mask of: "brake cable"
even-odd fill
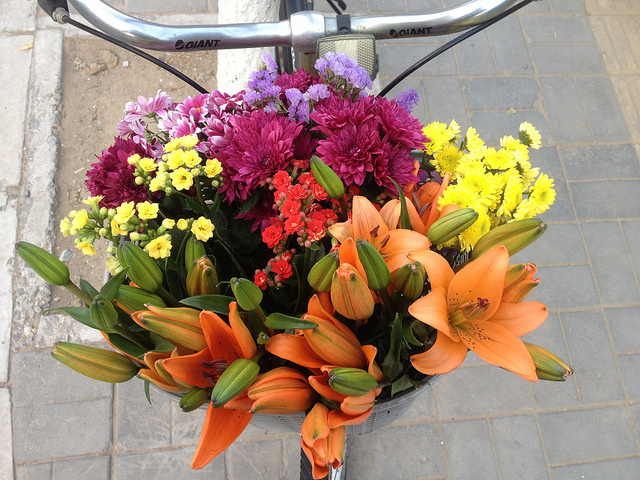
[[[535,0],[525,0],[515,5],[483,24],[479,25],[446,43],[421,59],[392,80],[386,87],[382,89],[378,96],[383,98],[392,89],[408,76],[415,71],[427,63],[446,51],[470,37],[508,16]]]

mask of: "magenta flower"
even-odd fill
[[[399,144],[409,149],[417,149],[424,148],[424,144],[427,140],[423,133],[423,126],[420,121],[413,117],[394,100],[388,100],[385,98],[378,98],[376,102],[376,118],[380,124],[381,134],[394,144]]]
[[[105,196],[100,203],[100,207],[115,208],[123,203],[132,201],[139,202],[148,200],[146,186],[136,184],[134,174],[135,166],[128,163],[126,159],[135,154],[142,156],[150,156],[151,152],[135,142],[131,139],[124,139],[116,136],[115,143],[107,150],[102,152],[102,156],[97,156],[99,162],[92,164],[91,169],[87,172],[86,187],[92,196]]]

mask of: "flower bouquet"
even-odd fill
[[[91,256],[97,239],[106,239],[110,279],[98,290],[83,280],[74,284],[64,263],[38,247],[21,241],[17,246],[19,255],[48,282],[67,287],[85,304],[61,309],[78,321],[101,331],[112,350],[58,342],[51,355],[85,376],[108,382],[124,382],[136,376],[149,385],[181,396],[180,406],[187,412],[206,405],[208,413],[191,467],[200,469],[230,445],[256,414],[306,414],[301,426],[301,445],[312,466],[315,479],[342,465],[346,426],[364,423],[376,403],[397,398],[460,366],[470,349],[482,359],[529,380],[562,380],[573,372],[566,363],[540,347],[522,342],[519,337],[539,327],[548,315],[543,303],[523,300],[538,283],[535,264],[509,265],[509,257],[538,238],[547,227],[536,216],[554,202],[553,181],[529,163],[529,150],[540,146],[540,135],[530,124],[521,124],[517,137],[505,136],[496,148],[487,147],[471,127],[463,137],[457,123],[423,125],[409,113],[419,99],[411,89],[390,100],[365,93],[372,83],[365,71],[344,54],[329,53],[315,64],[316,73],[277,74],[274,61],[265,55],[263,68],[253,73],[246,89],[233,96],[216,91],[176,103],[164,93],[127,104],[114,144],[102,153],[87,175],[87,208],[73,211],[60,223],[63,234],[75,236],[76,247]]]

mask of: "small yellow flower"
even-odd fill
[[[163,236],[161,236],[149,242],[145,247],[151,257],[155,259],[166,258],[170,255],[171,245],[172,247],[170,240]]]
[[[157,217],[159,208],[158,204],[147,202],[142,202],[137,204],[138,215],[140,219],[144,220],[148,220],[153,219]]]
[[[129,157],[128,156],[127,162],[132,165],[136,165],[139,163],[140,159],[141,158],[139,154],[134,154]]]
[[[180,149],[171,152],[165,156],[166,163],[170,170],[176,170],[184,164],[183,157],[184,152]]]
[[[512,217],[515,210],[521,201],[522,201],[523,189],[518,172],[514,169],[513,169],[502,175],[502,178],[504,183],[503,200],[496,213],[500,216]]]
[[[454,143],[459,139],[460,128],[456,121],[452,120],[451,124],[448,126],[444,123],[434,122],[424,127],[423,132],[431,142],[425,143],[425,151],[429,154],[433,154],[441,150],[450,143]]]
[[[86,225],[88,221],[88,213],[87,211],[83,209],[76,212],[72,222],[72,228],[76,229],[80,229]]]
[[[119,224],[125,224],[132,218],[135,213],[135,204],[132,200],[131,202],[127,202],[122,204],[116,208],[116,214],[114,218]]]
[[[435,167],[438,172],[442,175],[449,172],[451,175],[451,180],[455,180],[456,176],[455,172],[461,159],[462,155],[457,146],[452,144],[448,144],[438,152],[434,153],[434,158],[431,162]]]
[[[170,141],[166,144],[164,146],[164,151],[165,153],[172,152],[176,150],[181,146],[181,142],[180,138],[175,138]]]
[[[183,136],[178,139],[183,147],[189,149],[190,149],[196,146],[198,142],[198,137],[194,134],[190,134],[192,135]]]
[[[84,255],[88,255],[91,256],[97,253],[94,247],[94,246],[86,241],[81,241],[76,244],[76,248],[80,249]]]
[[[208,219],[204,217],[200,217],[194,221],[191,227],[191,232],[195,235],[198,240],[202,241],[206,241],[213,236],[214,224]]]
[[[189,221],[185,219],[179,219],[177,222],[177,228],[180,230],[187,230],[189,227]]]
[[[498,151],[492,148],[488,148],[485,152],[484,161],[488,169],[493,170],[507,170],[515,166],[516,161],[513,155],[510,151],[504,150],[502,149]]]
[[[164,227],[166,229],[172,229],[175,225],[175,220],[167,218],[165,218],[162,222],[162,227]]]
[[[169,176],[163,173],[158,175],[152,179],[149,185],[150,192],[154,192],[162,190],[166,187]]]
[[[118,272],[121,267],[121,265],[119,261],[116,256],[109,256],[106,260],[106,267],[109,272],[112,276],[115,276]]]
[[[191,188],[193,184],[193,177],[191,173],[187,170],[183,168],[179,168],[170,174],[171,179],[173,187],[177,190],[187,190]]]
[[[188,168],[192,168],[201,163],[202,160],[196,150],[188,150],[183,152],[182,158],[183,162]]]
[[[94,196],[90,197],[87,199],[82,201],[83,203],[88,205],[94,210],[98,210],[99,208],[99,204],[104,198],[105,197],[100,195],[98,196]]]
[[[534,149],[539,149],[541,145],[541,136],[538,130],[529,123],[527,122],[522,122],[519,127],[519,137],[522,143]]]
[[[128,231],[122,228],[127,225],[126,224],[126,223],[123,224],[118,222],[116,218],[114,217],[111,222],[111,232],[112,236],[116,236],[121,235],[127,236],[128,235]]]
[[[475,128],[471,127],[467,130],[464,141],[466,149],[470,151],[478,149],[484,146],[484,142],[479,136]]]
[[[222,172],[222,167],[221,162],[217,159],[210,159],[206,161],[205,169],[205,174],[210,178],[216,177],[218,175]]]
[[[143,158],[139,161],[138,166],[147,172],[151,172],[156,170],[157,166],[153,158]]]
[[[64,237],[68,236],[72,227],[72,223],[70,219],[66,216],[60,223],[60,230]]]
[[[491,226],[490,217],[485,213],[479,213],[477,220],[468,228],[459,234],[458,237],[459,242],[462,249],[468,252],[472,249],[480,238],[484,235],[489,232]]]

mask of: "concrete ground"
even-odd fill
[[[550,225],[546,234],[514,260],[537,263],[542,283],[531,296],[546,303],[552,313],[546,323],[526,339],[551,349],[574,365],[575,375],[563,383],[530,383],[470,356],[462,367],[438,380],[399,422],[373,434],[348,437],[348,479],[458,479],[640,479],[640,99],[640,3],[636,0],[541,0],[427,64],[401,87],[415,87],[423,98],[415,114],[424,122],[457,120],[463,129],[472,124],[489,144],[496,144],[502,135],[515,134],[521,121],[530,121],[542,131],[543,148],[532,153],[531,161],[556,180],[557,202],[542,218]],[[0,154],[0,223],[5,233],[0,241],[0,432],[0,479],[30,480],[297,479],[300,437],[250,426],[237,442],[201,471],[188,470],[202,423],[203,412],[182,414],[174,401],[156,392],[150,407],[137,380],[115,386],[87,380],[49,357],[52,341],[65,335],[91,342],[95,337],[81,330],[66,331],[66,319],[40,313],[49,296],[49,290],[13,258],[13,244],[18,238],[50,247],[54,227],[47,213],[55,200],[53,185],[60,92],[60,43],[68,31],[37,14],[34,0],[3,0],[0,21],[0,105],[3,145]],[[379,42],[382,83],[444,41],[440,39]],[[438,9],[451,0],[346,0],[351,11],[378,13]],[[168,14],[205,12],[215,14],[216,7],[205,0],[176,1],[124,0],[116,3],[131,12],[144,13],[161,3]],[[32,342],[11,342],[29,333]]]

